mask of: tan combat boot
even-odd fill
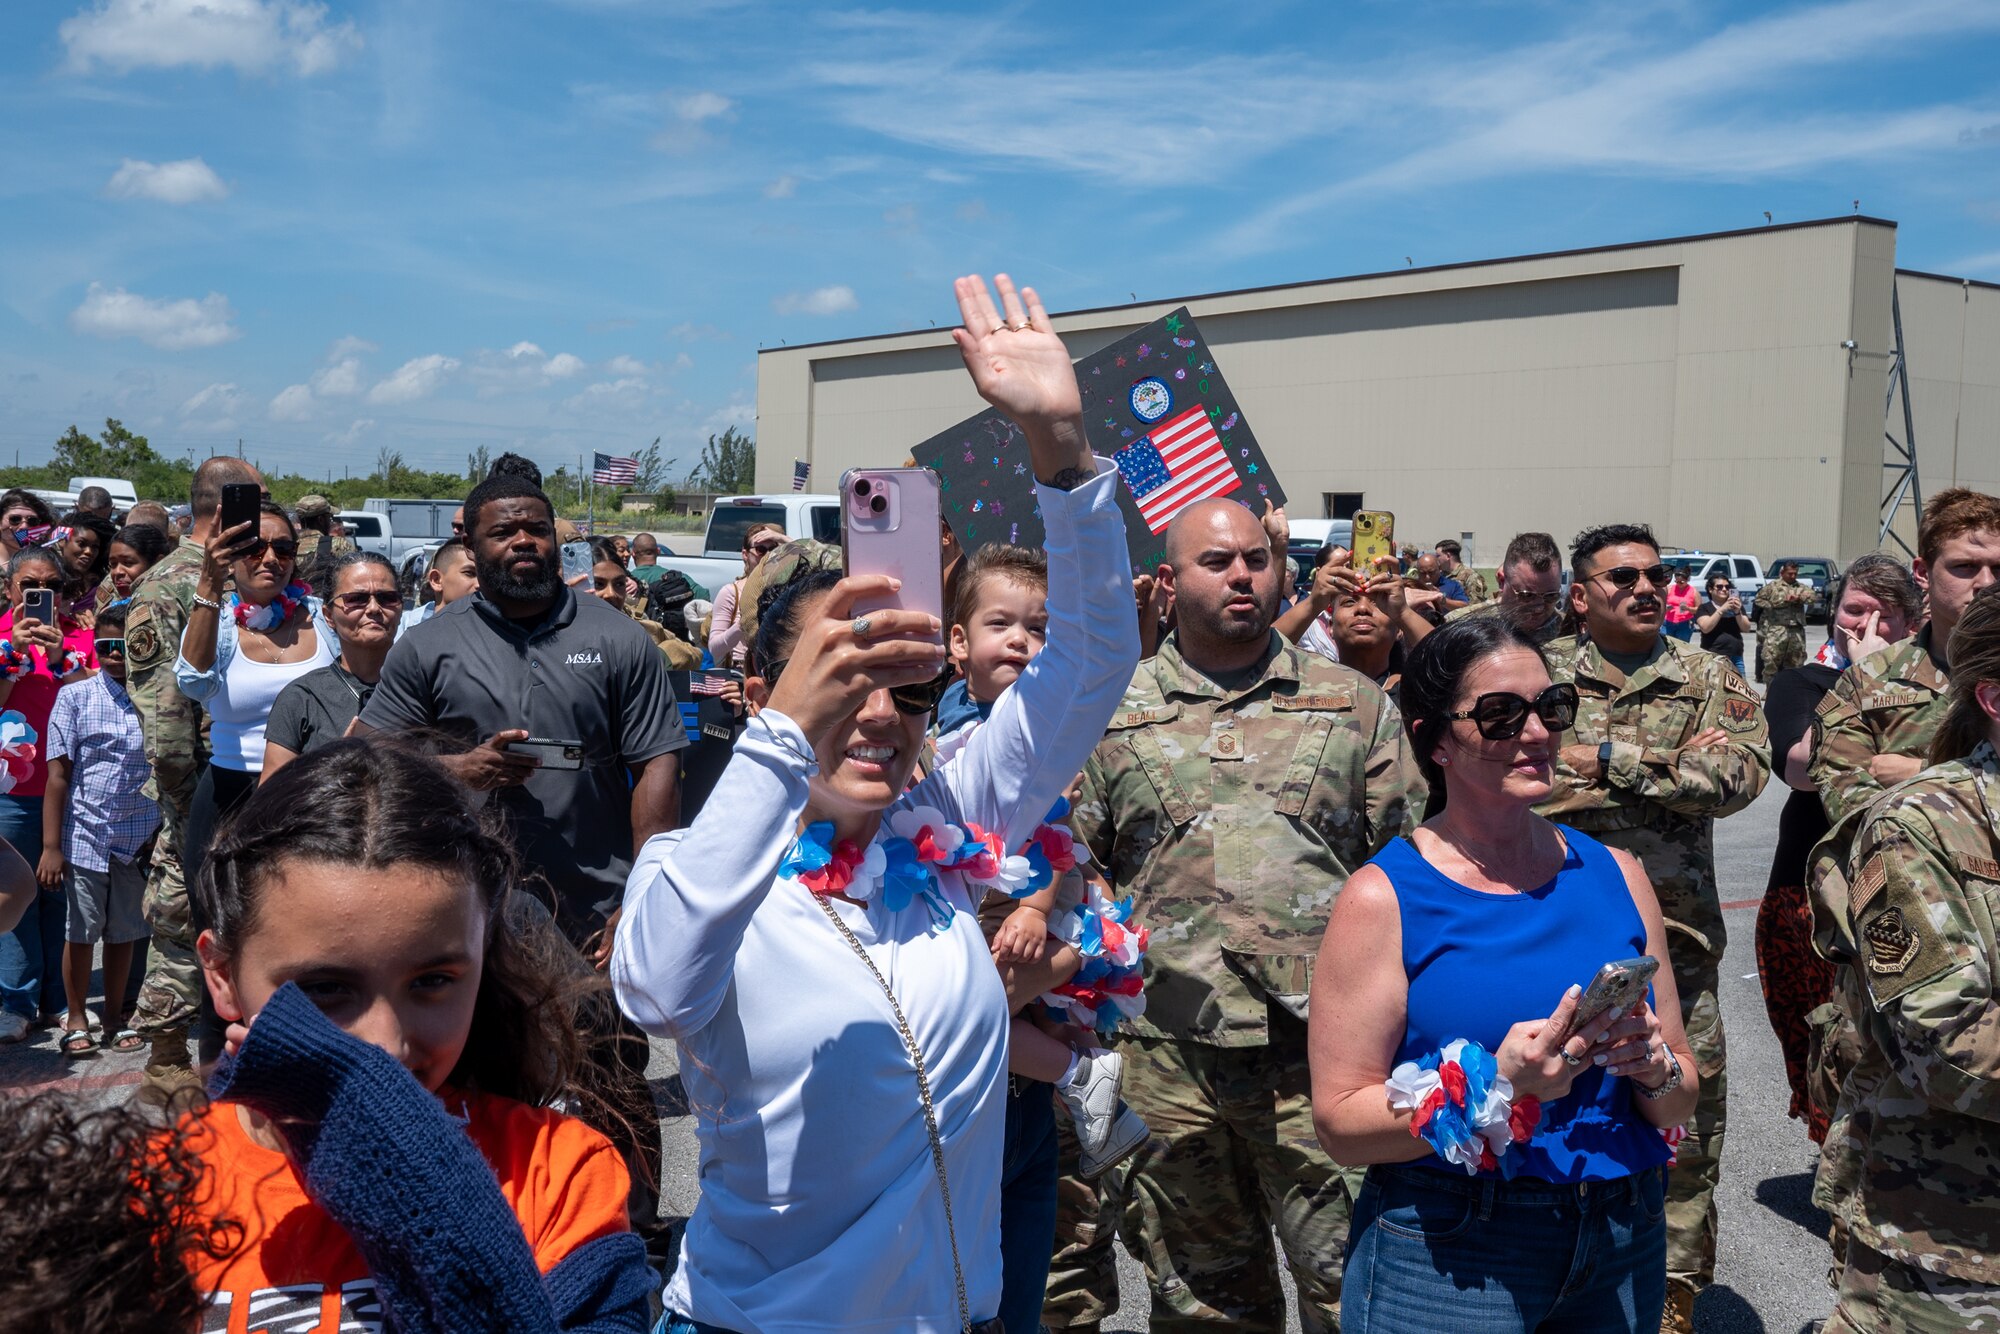
[[[1669,1278],[1666,1287],[1666,1300],[1661,1327],[1661,1334],[1693,1334],[1694,1328],[1692,1315],[1696,1294],[1695,1289]]]
[[[193,1067],[184,1031],[157,1033],[152,1040],[150,1054],[137,1095],[141,1102],[157,1107],[180,1109],[193,1100],[202,1086],[202,1080]]]

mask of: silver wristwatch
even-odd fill
[[[1634,1081],[1634,1085],[1639,1093],[1649,1100],[1656,1100],[1679,1088],[1683,1082],[1683,1072],[1677,1057],[1671,1048],[1663,1045],[1669,1064],[1669,1073],[1667,1078],[1660,1086],[1650,1088]]]

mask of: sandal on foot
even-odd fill
[[[60,1041],[60,1051],[67,1058],[79,1058],[94,1055],[96,1046],[95,1040],[87,1029],[66,1029]]]
[[[114,1034],[107,1035],[103,1044],[106,1049],[121,1053],[131,1053],[143,1050],[148,1046],[146,1040],[135,1030],[128,1028],[121,1028]]]

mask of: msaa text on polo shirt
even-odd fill
[[[582,665],[603,665],[604,659],[600,652],[592,650],[569,653],[565,655],[565,664],[573,666]]]

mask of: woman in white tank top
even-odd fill
[[[209,713],[211,758],[197,786],[184,846],[184,871],[191,879],[198,871],[218,821],[253,791],[262,765],[265,721],[280,691],[294,679],[333,661],[338,644],[317,597],[293,579],[298,540],[292,519],[279,507],[266,501],[255,526],[244,524],[211,536],[175,665],[176,681],[184,694],[202,703]]]

